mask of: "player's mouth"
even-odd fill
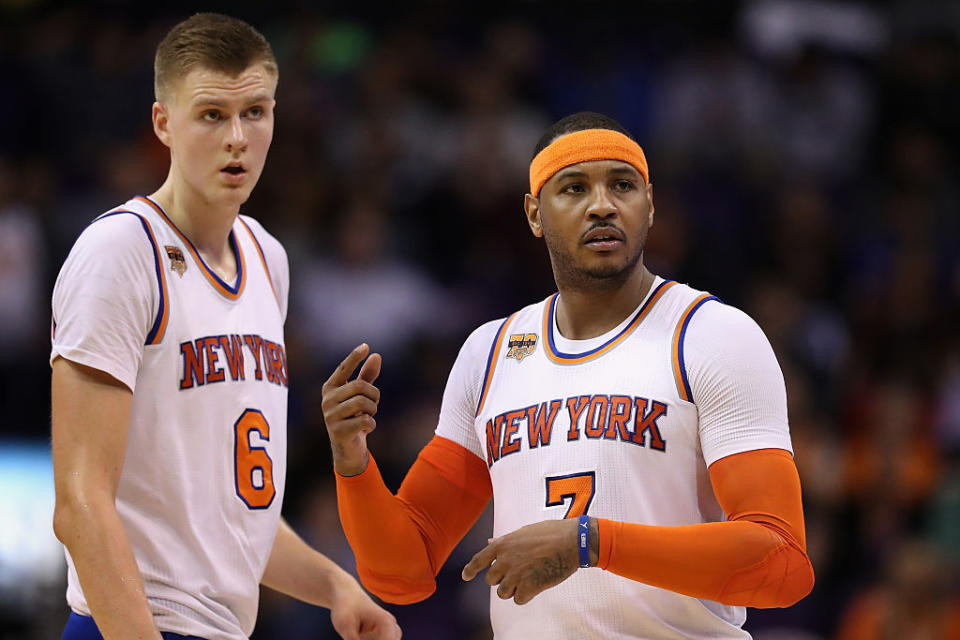
[[[228,183],[235,184],[243,183],[247,175],[247,171],[243,164],[239,162],[231,162],[225,166],[220,170],[221,174],[225,177]]]
[[[582,242],[585,246],[594,251],[601,252],[611,251],[615,250],[624,244],[625,237],[622,231],[616,227],[610,226],[599,226],[591,229],[583,235]]]

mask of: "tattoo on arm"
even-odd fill
[[[535,587],[546,586],[562,580],[570,571],[569,563],[565,561],[563,554],[558,552],[553,558],[548,557],[544,559],[540,566],[534,567],[531,571],[531,581]]]

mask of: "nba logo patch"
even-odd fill
[[[508,344],[509,349],[505,356],[508,358],[514,358],[521,362],[527,356],[531,355],[536,347],[537,339],[537,334],[531,333],[527,334],[514,334],[509,337]]]
[[[182,250],[175,246],[166,245],[165,248],[167,254],[170,260],[170,266],[171,270],[177,272],[180,277],[182,278],[187,268],[187,265]]]

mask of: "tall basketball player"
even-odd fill
[[[557,122],[543,136],[532,159],[525,211],[532,234],[545,239],[559,292],[501,319],[482,325],[467,338],[449,376],[436,434],[420,454],[395,497],[385,486],[366,444],[380,395],[374,384],[382,361],[363,344],[350,354],[325,384],[323,406],[333,450],[342,523],[357,557],[362,583],[385,600],[407,604],[430,596],[441,565],[493,496],[494,537],[462,570],[467,581],[486,568],[486,582],[492,586],[491,617],[496,638],[744,638],[745,607],[787,607],[811,591],[814,575],[806,553],[799,478],[792,458],[783,377],[768,341],[752,319],[712,296],[648,272],[643,263],[644,246],[655,212],[644,151],[617,122],[599,114],[579,113]],[[363,362],[356,380],[349,376]]]
[[[288,376],[283,335],[289,288],[285,250],[256,220],[237,213],[259,179],[272,138],[277,66],[267,40],[245,22],[215,14],[198,14],[172,28],[156,51],[153,123],[157,137],[170,149],[171,166],[165,183],[149,197],[138,196],[97,218],[79,237],[61,270],[53,295],[52,436],[56,491],[55,532],[67,549],[70,616],[64,639],[194,638],[236,640],[247,638],[254,628],[260,583],[331,610],[333,625],[346,638],[400,638],[395,619],[372,602],[352,577],[303,542],[280,517],[285,475]]]

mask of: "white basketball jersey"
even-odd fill
[[[106,371],[134,390],[125,461],[116,502],[141,573],[150,607],[160,629],[214,640],[246,638],[253,630],[258,604],[259,583],[271,551],[280,516],[286,466],[287,372],[283,335],[288,275],[284,249],[254,220],[239,216],[229,238],[237,263],[237,280],[227,284],[208,268],[190,241],[178,230],[156,203],[140,196],[101,216],[84,231],[63,267],[54,292],[53,354]],[[69,553],[68,603],[75,611],[90,615]]]
[[[486,335],[488,356],[479,389],[473,432],[465,435],[444,425],[451,412],[442,413],[438,434],[456,440],[487,460],[494,496],[494,537],[540,521],[586,515],[631,523],[672,526],[721,521],[726,519],[712,492],[707,465],[717,458],[713,450],[706,457],[701,443],[700,422],[684,363],[684,335],[695,312],[706,306],[726,307],[713,297],[678,283],[657,278],[644,303],[617,328],[593,341],[565,341],[556,329],[555,310],[557,295],[527,307],[498,324],[495,335],[489,330],[474,333]],[[744,638],[745,609],[693,598],[633,581],[597,568],[577,570],[572,577],[520,606],[491,594],[491,619],[497,640],[533,638],[569,639],[682,638]],[[781,432],[743,439],[729,452],[770,446],[790,449],[785,423]]]

